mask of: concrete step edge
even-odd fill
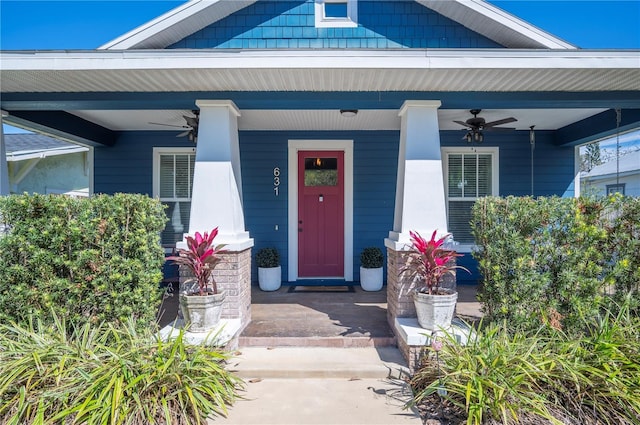
[[[378,347],[395,347],[397,342],[395,337],[358,337],[354,338],[332,337],[306,337],[302,338],[296,337],[244,337],[240,336],[238,340],[238,347],[316,347],[339,348],[355,348]]]

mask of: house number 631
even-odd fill
[[[280,175],[280,168],[276,166],[273,170],[273,177],[274,175],[273,182],[274,187],[273,189],[276,197],[277,196],[279,195]]]

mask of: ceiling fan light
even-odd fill
[[[466,139],[467,143],[471,143],[472,141],[472,136],[471,132],[468,132],[465,137],[466,137]]]
[[[358,111],[357,109],[342,109],[341,108],[340,113],[343,117],[349,118],[354,117],[357,115]]]

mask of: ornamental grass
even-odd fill
[[[581,337],[569,336],[560,330],[545,326],[537,332],[507,330],[505,325],[489,324],[472,336],[467,346],[459,345],[451,335],[444,336],[445,342],[438,354],[439,365],[432,350],[424,358],[424,363],[410,381],[415,393],[414,403],[419,406],[426,403],[439,404],[445,408],[431,409],[431,418],[447,417],[448,423],[486,424],[629,425],[640,423],[640,320],[623,307],[617,315],[606,313],[594,320],[585,320],[584,333]]]
[[[166,342],[150,331],[138,332],[133,321],[118,327],[110,324],[71,326],[73,332],[68,333],[69,326],[57,318],[52,326],[32,322],[30,326],[0,323],[0,423],[7,424],[205,424],[208,416],[226,415],[228,406],[235,402],[244,383],[224,368],[231,355],[217,347],[186,345],[182,331]]]

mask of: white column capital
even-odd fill
[[[400,109],[398,115],[402,116],[406,113],[408,109],[413,108],[423,108],[438,109],[442,105],[441,101],[437,100],[408,100],[403,103]]]
[[[230,112],[234,114],[237,117],[241,116],[240,110],[233,101],[229,100],[212,100],[202,99],[200,100],[196,100],[196,105],[200,108],[222,108],[220,107],[228,108]]]

